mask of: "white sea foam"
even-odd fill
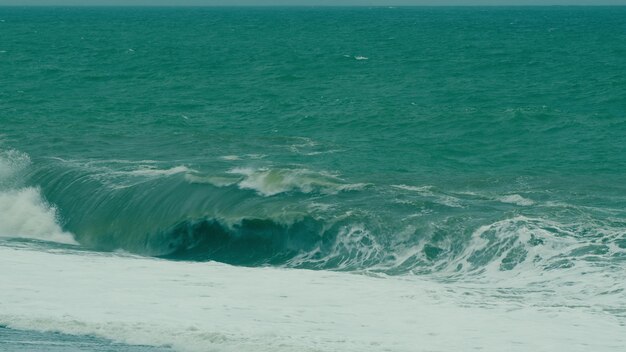
[[[370,58],[363,56],[354,56],[354,59],[357,60],[367,60]]]
[[[236,160],[240,160],[241,158],[240,156],[234,155],[224,155],[226,156],[221,156],[220,159],[232,161]]]
[[[431,189],[432,191],[433,186],[425,185],[427,186],[412,186],[401,184],[403,185],[392,185],[392,187],[399,189],[407,190],[409,191],[422,192],[430,194],[432,194]]]
[[[523,216],[517,216],[512,218],[497,221],[493,223],[481,226],[473,232],[471,241],[465,249],[464,253],[457,258],[457,260],[449,265],[456,270],[461,262],[465,272],[478,269],[482,272],[489,271],[492,276],[501,271],[503,263],[510,257],[511,253],[522,250],[528,253],[524,257],[531,260],[516,260],[515,263],[527,273],[534,273],[536,268],[548,264],[553,258],[561,258],[566,259],[566,254],[573,249],[585,244],[575,238],[575,233],[566,229],[564,225],[548,220],[531,218]],[[475,264],[473,258],[488,258],[490,253],[492,257],[488,261]]]
[[[260,168],[236,168],[229,170],[229,174],[241,175],[242,179],[237,183],[239,188],[254,190],[258,193],[265,196],[273,196],[278,194],[292,191],[296,191],[304,193],[310,193],[316,191],[327,194],[334,194],[343,191],[352,191],[362,189],[368,185],[361,183],[353,184],[349,184],[342,181],[338,176],[325,172],[316,172],[306,169],[282,169]]]
[[[311,155],[311,153],[324,152],[319,150],[310,150],[320,148],[317,142],[309,138],[305,137],[293,137],[292,139],[297,141],[297,143],[290,144],[288,147],[291,152],[303,155]]]
[[[327,254],[319,259],[315,260],[311,256],[317,256],[319,251],[313,251],[302,255],[293,259],[292,263],[296,263],[299,261],[320,264],[327,263],[332,260],[335,264],[337,270],[349,269],[350,267],[359,266],[371,260],[378,260],[385,251],[385,248],[377,242],[371,232],[367,230],[365,226],[361,224],[354,224],[350,226],[343,226],[340,230]],[[350,252],[350,256],[345,254]]]
[[[44,201],[38,189],[30,187],[16,190],[12,190],[0,192],[0,237],[29,238],[71,244],[76,244],[71,234],[63,231],[57,222],[57,212],[55,208]]]
[[[20,248],[0,247],[0,267],[7,268],[0,277],[0,324],[13,328],[96,336],[132,344],[168,346],[181,352],[220,351],[288,352],[295,351],[373,351],[412,352],[416,350],[431,351],[545,351],[621,351],[626,343],[623,321],[613,315],[575,306],[563,306],[559,288],[547,287],[544,296],[521,293],[517,296],[493,296],[502,288],[496,285],[440,283],[417,277],[379,278],[335,272],[233,267],[216,263],[191,263],[122,256],[113,253],[96,255],[67,251],[62,255]]]
[[[266,157],[268,155],[262,154],[246,154],[246,158],[247,157],[251,159],[262,159]]]
[[[336,204],[330,204],[324,203],[312,202],[307,204],[307,208],[312,212],[320,211],[322,212],[326,212],[335,208],[336,208]]]
[[[519,216],[481,226],[473,232],[471,241],[456,259],[447,263],[447,269],[437,274],[456,276],[490,285],[499,285],[504,288],[494,295],[521,295],[521,292],[528,292],[526,299],[535,299],[537,304],[579,307],[603,313],[609,311],[622,312],[621,316],[626,319],[626,304],[626,279],[624,263],[616,259],[626,256],[626,249],[619,245],[624,239],[625,234],[622,229],[605,226],[600,227],[596,224],[566,224],[544,219]],[[603,242],[594,241],[593,236],[584,239],[576,235],[581,232],[590,233],[602,233]],[[550,295],[559,295],[558,303],[550,299]]]
[[[98,160],[68,160],[56,157],[50,158],[61,162],[67,166],[73,168],[87,171],[90,178],[97,180],[110,187],[116,189],[127,188],[160,177],[167,177],[179,174],[191,174],[198,172],[184,165],[180,165],[171,167],[159,167],[159,162],[154,160],[122,160],[118,159]]]
[[[168,177],[181,174],[188,175],[198,173],[193,169],[183,165],[161,168],[156,165],[158,162],[149,160],[139,161],[109,160],[105,161],[63,161],[73,167],[89,171],[89,177],[97,180],[114,189],[121,189],[131,187],[157,178]],[[116,164],[112,167],[111,163]]]
[[[30,165],[30,157],[25,153],[18,151],[14,150],[10,150],[4,151],[0,150],[0,185],[6,182],[11,181],[23,170]]]
[[[529,199],[523,197],[517,194],[511,194],[513,195],[509,195],[498,198],[499,202],[514,204],[522,206],[530,206],[534,204],[535,204],[535,202]]]
[[[223,160],[232,161],[234,161],[246,159],[254,159],[254,160],[258,159],[262,159],[266,157],[266,155],[262,154],[246,154],[242,156],[238,155],[228,155],[220,156],[219,158]]]
[[[58,218],[56,208],[45,201],[39,189],[34,187],[20,187],[21,174],[30,164],[30,159],[27,154],[14,150],[7,151],[0,151],[0,237],[29,238],[71,244],[76,244],[71,234],[63,231],[57,222]]]
[[[288,146],[291,152],[302,155],[309,156],[313,156],[325,154],[330,154],[335,153],[343,151],[339,149],[326,149],[326,147],[320,145],[316,142],[308,138],[299,137],[295,139],[297,139],[301,143],[292,144]]]
[[[421,186],[413,186],[401,184],[399,185],[392,185],[391,187],[408,191],[415,192],[422,196],[430,198],[436,203],[450,207],[459,208],[464,207],[460,199],[456,197],[439,192],[433,191],[434,187],[429,185]]]
[[[158,161],[145,159],[146,160],[135,160],[115,159],[107,159],[103,160],[94,160],[87,163],[96,164],[112,164],[110,163],[117,164],[154,164],[158,163]],[[63,160],[59,158],[58,158],[56,159]]]
[[[122,172],[118,172],[126,175],[150,177],[167,176],[183,173],[195,172],[196,171],[184,166],[178,166],[166,169],[160,169],[149,166],[143,166],[135,170]]]

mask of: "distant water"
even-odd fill
[[[9,266],[18,278],[43,270],[54,276],[68,269],[116,285],[115,269],[133,278],[133,283],[160,271],[181,273],[181,285],[190,288],[178,309],[158,307],[173,318],[189,307],[227,305],[223,300],[201,303],[193,300],[196,278],[185,274],[186,264],[198,272],[248,280],[252,289],[260,274],[268,275],[267,282],[283,282],[293,269],[314,269],[303,272],[301,286],[315,291],[310,294],[340,290],[342,277],[372,281],[371,297],[384,292],[410,292],[404,281],[415,284],[415,295],[438,292],[432,302],[484,312],[484,330],[467,330],[470,346],[496,350],[505,343],[509,350],[622,350],[626,331],[626,8],[0,8],[0,267]],[[250,349],[252,351],[408,351],[419,342],[433,350],[451,350],[468,345],[445,345],[445,336],[364,334],[352,325],[364,321],[357,314],[351,322],[341,326],[342,309],[332,321],[335,331],[348,331],[344,341],[305,324],[318,321],[313,316],[267,336],[262,322],[273,321],[273,314],[243,328],[203,325],[201,320],[180,339],[179,323],[131,320],[154,308],[139,300],[132,316],[127,309],[72,314],[72,304],[32,292],[55,292],[46,279],[27,292],[21,284],[4,283],[0,294],[0,324],[15,329],[104,337],[108,341],[194,351]],[[528,318],[525,326],[562,328],[562,340],[525,339],[524,332],[501,332],[503,341],[489,340],[488,324],[502,322],[509,310]],[[574,338],[585,338],[575,329],[607,323],[604,337],[589,337],[586,345]],[[400,295],[388,303],[407,315],[404,323],[412,327],[420,313],[402,306]],[[130,300],[129,286],[109,288],[120,296],[107,309]],[[81,275],[65,283],[80,293],[85,283]],[[279,283],[274,299],[249,302],[281,306]],[[468,312],[452,310],[445,321],[453,324]],[[248,268],[197,266],[212,261]],[[289,307],[310,304],[308,299],[289,298]],[[206,319],[234,319],[229,310]],[[89,266],[90,258],[102,258],[101,269]],[[21,350],[0,338],[0,349]],[[348,309],[352,301],[346,295],[336,298]],[[374,317],[385,313],[362,310]],[[371,287],[358,280],[356,288]]]

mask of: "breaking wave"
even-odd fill
[[[571,206],[556,209],[553,203],[544,205],[513,193],[501,196],[488,195],[482,196],[469,192],[446,192],[430,186],[391,185],[387,187],[362,183],[349,183],[335,174],[300,168],[234,168],[210,175],[187,166],[168,166],[153,162],[111,162],[107,164],[50,159],[33,163],[25,153],[3,152],[1,159],[0,235],[79,244],[87,248],[105,251],[123,250],[137,254],[177,260],[214,261],[247,266],[272,265],[302,268],[379,272],[389,274],[435,274],[450,277],[494,276],[498,273],[582,270],[589,267],[622,268],[626,254],[626,224],[617,217],[607,220],[606,214],[595,215],[584,210],[586,218],[575,223],[557,218],[559,211],[573,211]],[[496,216],[485,216],[484,209],[503,208]],[[520,211],[535,211],[535,215],[521,215]],[[513,212],[509,204],[518,205]]]
[[[20,174],[30,163],[30,158],[26,154],[13,150],[0,152],[0,237],[21,238],[26,238],[70,244],[76,244],[71,234],[62,230],[58,222],[57,209],[46,201],[40,193],[40,189],[33,187],[20,187]]]

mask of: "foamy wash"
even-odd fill
[[[0,328],[0,350],[50,350],[61,343],[66,350],[109,348],[132,351],[393,351],[481,349],[491,351],[620,351],[626,343],[626,23],[625,8],[373,8],[343,9],[1,8],[0,15]]]

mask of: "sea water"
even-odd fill
[[[622,351],[626,339],[626,7],[531,8],[12,8],[0,8],[0,350],[16,351],[82,350],[167,351],[530,351]]]

